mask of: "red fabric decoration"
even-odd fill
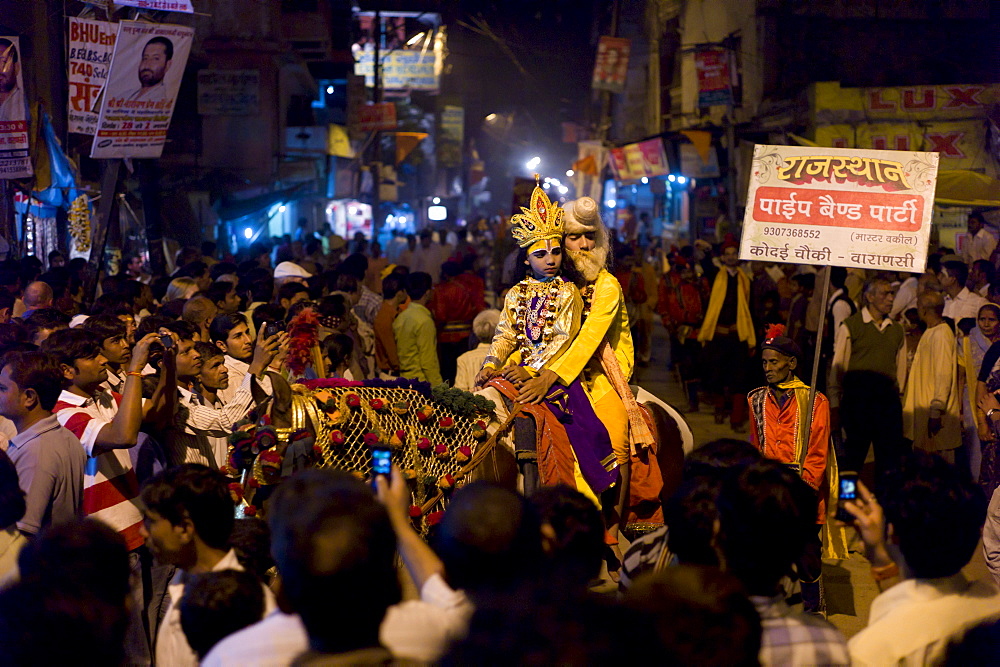
[[[416,505],[411,505],[409,508],[409,516],[412,518],[417,518],[421,516],[422,512],[420,506]]]
[[[287,329],[289,337],[289,351],[286,361],[289,368],[296,375],[301,375],[309,365],[312,347],[318,343],[319,318],[315,310],[310,307],[302,309],[289,323]]]
[[[765,339],[771,339],[779,337],[784,336],[786,328],[784,324],[772,324],[768,329],[765,335]]]
[[[244,517],[256,517],[258,510],[254,505],[247,505],[243,510]]]
[[[433,526],[438,524],[442,520],[444,512],[442,511],[437,511],[432,513],[428,514],[425,520],[428,526]]]

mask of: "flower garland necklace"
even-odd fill
[[[547,345],[553,337],[557,306],[562,280],[557,277],[547,283],[523,281],[518,287],[518,300],[515,309],[515,315],[518,326],[517,341],[525,359],[537,345]],[[542,300],[537,309],[529,307],[531,298],[539,296]]]

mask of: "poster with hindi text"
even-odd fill
[[[838,266],[888,271],[922,272],[925,268],[939,158],[938,153],[757,145],[754,150],[740,252],[740,260]]]
[[[23,79],[21,70],[22,60],[18,36],[0,36],[0,179],[25,178],[33,174],[29,153],[28,118]]]
[[[91,158],[159,158],[162,152],[181,81],[192,43],[194,29],[186,26],[128,21],[121,21],[119,25],[111,67],[104,90],[97,129],[91,151]]]
[[[114,23],[69,17],[68,60],[68,81],[69,85],[68,110],[68,132],[94,135],[97,127],[98,116],[95,106],[106,81],[110,68],[118,26]]]

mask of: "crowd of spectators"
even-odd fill
[[[491,483],[475,482],[456,490],[440,523],[422,537],[410,519],[410,493],[400,469],[367,484],[342,471],[309,468],[283,481],[268,501],[266,519],[242,517],[227,475],[227,433],[296,378],[410,378],[471,389],[498,321],[503,287],[513,283],[506,232],[396,234],[387,244],[308,233],[306,224],[297,234],[220,259],[211,247],[180,250],[169,275],[154,275],[142,257],[128,259],[123,272],[90,280],[88,264],[57,255],[0,263],[0,664],[68,663],[189,665],[282,664],[598,664],[654,658],[672,664],[973,664],[995,660],[1000,597],[992,583],[967,580],[962,571],[979,547],[1000,581],[1000,465],[995,452],[1000,360],[1000,290],[992,290],[993,259],[934,252],[926,274],[887,276],[801,266],[741,266],[728,246],[617,245],[615,254],[641,366],[652,361],[653,313],[660,314],[671,338],[671,356],[694,411],[704,398],[741,433],[738,406],[760,366],[749,344],[734,367],[702,355],[730,332],[720,318],[707,338],[701,334],[714,278],[745,271],[753,328],[780,321],[806,351],[815,347],[819,312],[828,311],[820,377],[846,438],[837,445],[853,470],[861,470],[872,443],[880,476],[845,507],[880,590],[866,628],[848,640],[821,615],[797,611],[792,594],[802,553],[816,537],[817,495],[797,474],[738,438],[698,444],[685,461],[680,487],[664,506],[664,526],[634,541],[619,563],[607,548],[605,519],[591,500],[569,487],[543,488],[529,497]],[[318,355],[296,360],[292,342],[307,321]],[[828,270],[831,289],[825,304],[816,293]],[[617,591],[599,584],[610,572],[618,579]]]

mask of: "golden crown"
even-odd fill
[[[512,229],[512,236],[521,248],[529,247],[538,242],[553,239],[561,239],[563,232],[563,209],[556,204],[552,203],[542,188],[538,185],[539,175],[535,174],[536,184],[531,196],[529,209],[521,208],[522,213],[513,215],[511,219]]]

